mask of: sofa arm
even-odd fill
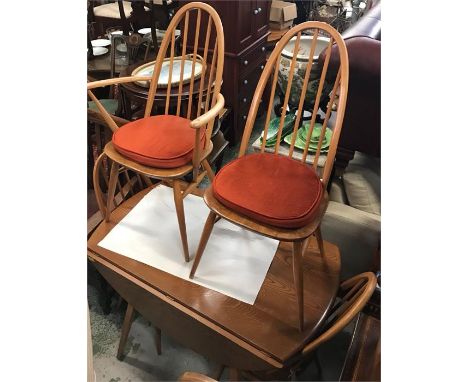
[[[373,263],[373,257],[379,245],[381,229],[381,216],[362,211],[344,204],[330,201],[328,207],[321,224],[321,228],[323,239],[332,243],[338,246],[341,254],[341,280],[346,279],[353,276],[370,270]]]

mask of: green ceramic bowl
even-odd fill
[[[267,133],[266,141],[265,146],[269,147],[275,145],[280,123],[280,117],[276,117],[270,121]],[[283,128],[282,133],[282,139],[288,134],[292,131],[294,123],[295,117],[290,114],[285,115]],[[263,134],[262,134],[260,142],[263,142]]]
[[[307,133],[309,126],[308,122],[299,128],[294,146],[300,149],[304,149],[306,143]],[[316,123],[313,130],[311,139],[308,150],[310,152],[316,152],[321,131],[322,125],[318,123]],[[326,128],[325,134],[320,152],[324,153],[328,152],[329,145],[331,140],[332,132],[329,128]],[[284,137],[284,141],[290,145],[292,140],[292,133]]]

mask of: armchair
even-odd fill
[[[198,2],[191,2],[181,8],[173,18],[164,37],[155,62],[152,76],[139,76],[115,78],[88,83],[88,94],[95,103],[107,124],[113,133],[112,141],[105,146],[104,153],[112,162],[109,181],[107,204],[100,193],[96,191],[97,201],[106,221],[108,222],[120,167],[125,167],[143,176],[147,183],[151,184],[148,178],[158,179],[173,187],[175,203],[185,261],[189,262],[189,257],[183,203],[184,197],[194,190],[206,175],[213,180],[214,174],[207,159],[213,147],[211,137],[214,121],[224,107],[224,99],[220,91],[222,79],[224,55],[224,34],[219,16],[211,6]],[[115,121],[90,90],[100,87],[136,81],[151,81],[145,109],[144,117],[118,127]],[[194,70],[198,54],[198,40],[202,15],[207,26],[205,43],[203,48],[202,69],[199,81],[203,84],[207,81],[210,86],[205,98],[203,94],[199,95],[198,100],[193,96]],[[163,63],[168,66],[168,79],[165,109],[164,115],[150,116]],[[185,116],[181,107],[181,94],[184,72],[184,65],[191,63],[192,67],[189,96]],[[175,32],[178,25],[183,22],[184,26],[180,70],[174,70]],[[170,92],[177,77],[179,81],[177,110],[174,115],[169,114]],[[192,55],[187,52],[188,29],[189,23],[196,21],[197,25]],[[181,178],[192,172],[192,181],[187,184]],[[208,65],[209,59],[208,52],[211,52],[211,65]],[[205,112],[201,115],[202,103]],[[196,18],[189,16],[195,12]]]

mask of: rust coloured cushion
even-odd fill
[[[213,194],[221,203],[235,211],[256,220],[273,226],[285,228],[298,228],[306,225],[314,219],[323,195],[323,189],[322,184],[314,169],[298,161],[282,156],[264,153],[245,155],[231,162],[221,169],[213,181]]]
[[[195,142],[195,129],[190,127],[190,120],[184,118],[171,115],[159,115],[140,119],[121,126],[113,135],[112,141],[117,151],[123,155],[139,163],[150,166],[160,168],[175,168],[185,165],[191,161]],[[201,130],[200,138],[202,148],[205,140],[205,131]]]

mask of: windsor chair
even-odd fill
[[[311,237],[315,235],[321,254],[324,251],[320,228],[320,222],[328,205],[328,196],[326,187],[329,182],[345,110],[348,82],[348,58],[346,48],[340,35],[333,27],[321,22],[305,22],[294,27],[285,34],[275,47],[265,67],[257,85],[247,119],[238,157],[219,171],[204,195],[205,202],[210,209],[191,270],[190,277],[194,276],[215,223],[220,217],[253,232],[282,241],[293,242],[293,272],[297,297],[299,321],[299,329],[303,331],[304,321],[302,255]],[[304,75],[303,83],[308,84],[314,59],[319,33],[329,37],[314,103],[310,127],[314,127],[317,116],[319,104],[324,86],[332,45],[337,44],[341,66],[336,75],[311,167],[305,162],[310,155],[308,151],[314,129],[309,127],[301,160],[292,159],[300,118],[296,118],[293,130],[289,156],[283,156],[278,154],[288,103],[292,88],[295,65],[300,46],[300,36],[307,31],[313,34],[307,66]],[[266,137],[274,101],[282,50],[289,41],[296,37],[289,73],[274,152],[270,153],[265,152]],[[260,153],[246,155],[247,147],[265,87],[270,76],[273,76]],[[330,144],[323,167],[318,168],[318,161],[334,102],[337,104]],[[302,115],[306,93],[308,86],[302,86],[297,115]]]
[[[151,185],[149,178],[154,178],[162,181],[173,188],[176,209],[185,261],[189,262],[189,256],[183,203],[183,199],[198,186],[206,175],[210,180],[215,177],[207,159],[213,147],[211,137],[215,119],[223,109],[224,99],[220,91],[222,80],[224,57],[224,35],[220,17],[211,6],[200,2],[192,2],[181,7],[171,20],[158,52],[152,76],[137,76],[116,78],[88,83],[88,94],[95,103],[107,124],[113,132],[113,139],[104,147],[104,153],[112,163],[109,179],[109,194],[114,195],[120,166],[143,175],[143,179]],[[113,84],[121,84],[136,81],[149,81],[150,85],[143,118],[138,119],[119,127],[92,93],[92,89]],[[163,63],[168,72],[165,111],[163,115],[150,116]],[[208,81],[210,91],[199,95],[196,101],[193,96],[195,66],[201,59],[202,65],[199,81],[203,84]],[[175,70],[175,30],[182,24],[182,54],[180,61],[179,70]],[[185,64],[192,68],[189,80],[189,92],[186,108],[181,108],[181,92],[184,81]],[[98,200],[103,211],[105,222],[109,221],[113,198],[108,198],[104,206],[104,200]],[[178,87],[178,99],[175,113],[169,114],[170,95],[174,87]],[[188,31],[190,22],[196,22],[193,46],[188,44]],[[199,43],[202,15],[206,28],[204,43]],[[180,179],[191,172],[192,180],[188,183]],[[193,48],[193,53],[187,52]]]

